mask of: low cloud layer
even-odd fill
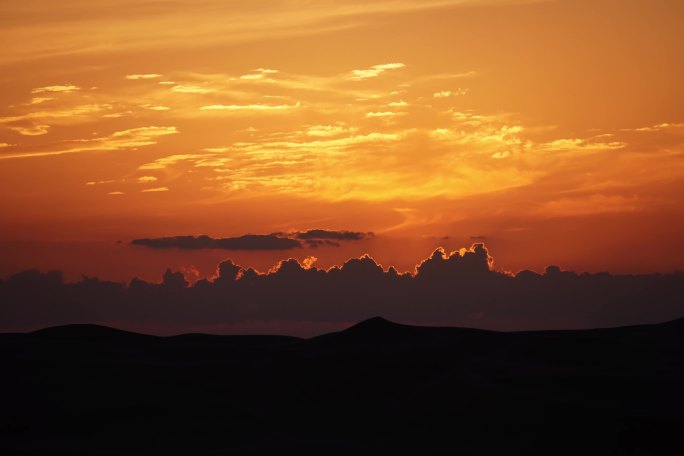
[[[295,233],[296,238],[306,240],[316,239],[345,240],[360,240],[372,237],[375,235],[371,232],[337,231],[317,229],[313,229]]]
[[[156,238],[149,238],[135,239],[130,243],[137,245],[158,249],[174,248],[187,250],[204,249],[249,250],[285,250],[302,247],[301,243],[293,239],[281,237],[274,235],[246,235],[238,237],[224,238],[215,238],[205,235],[198,236],[180,236]]]
[[[392,267],[385,269],[368,255],[350,259],[340,266],[324,269],[313,268],[313,261],[283,260],[266,274],[227,260],[218,265],[214,277],[199,280],[191,286],[182,272],[166,271],[160,283],[151,283],[135,278],[128,284],[110,282],[88,277],[77,283],[64,283],[61,271],[40,272],[32,270],[16,274],[0,284],[0,331],[6,331],[72,323],[102,323],[125,328],[143,324],[152,329],[171,324],[179,331],[203,329],[210,333],[215,326],[255,322],[290,322],[348,323],[379,315],[399,322],[464,326],[508,330],[599,327],[659,322],[684,316],[684,274],[623,275],[576,273],[551,266],[542,274],[524,270],[515,276],[493,270],[493,260],[484,244],[478,243],[469,248],[449,253],[441,248],[419,263],[412,273],[399,273]]]
[[[173,248],[187,250],[212,249],[231,250],[286,250],[304,247],[303,243],[311,247],[316,247],[325,245],[336,246],[340,245],[338,241],[353,241],[365,239],[374,236],[369,232],[340,231],[317,229],[312,229],[307,231],[287,233],[276,233],[265,235],[259,235],[249,234],[238,237],[220,238],[213,238],[207,235],[193,236],[179,236],[155,238],[144,238],[132,240],[130,244],[158,249],[166,249]]]

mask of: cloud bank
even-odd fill
[[[262,235],[249,234],[237,237],[219,238],[213,238],[207,235],[193,236],[179,236],[155,238],[144,238],[132,240],[130,244],[158,249],[165,249],[174,248],[186,250],[212,249],[231,250],[285,250],[303,247],[302,241],[308,245],[314,247],[321,245],[328,245],[339,246],[338,241],[353,241],[365,239],[373,236],[373,233],[368,233],[349,231],[339,231],[319,229],[312,229],[303,232],[277,233]]]
[[[110,282],[88,277],[77,283],[64,283],[61,271],[40,272],[35,270],[24,271],[0,282],[0,331],[5,331],[71,323],[108,323],[122,328],[143,324],[152,329],[172,324],[178,332],[205,328],[209,332],[219,324],[234,324],[242,322],[352,322],[379,315],[401,322],[503,329],[583,328],[659,322],[684,316],[684,274],[624,275],[576,273],[551,266],[542,274],[525,270],[515,275],[494,271],[492,257],[483,243],[475,243],[470,248],[448,253],[441,248],[419,263],[412,273],[399,273],[392,267],[385,269],[368,255],[350,259],[343,264],[329,269],[316,269],[311,261],[283,260],[265,274],[227,260],[219,264],[214,277],[199,280],[191,286],[182,272],[167,270],[159,283],[151,283],[135,278],[128,284]],[[183,241],[193,245],[219,241],[206,237],[188,237]],[[271,242],[293,241],[276,237]]]
[[[187,250],[202,249],[248,250],[284,250],[301,247],[301,244],[295,240],[274,235],[246,235],[238,237],[228,238],[215,238],[205,235],[198,236],[180,236],[156,238],[149,238],[135,239],[130,243],[137,245],[158,249],[174,248]]]

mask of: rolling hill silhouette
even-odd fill
[[[95,342],[107,342],[128,343],[156,338],[157,337],[94,324],[73,324],[46,328],[34,331],[31,334],[35,337],[49,340],[62,341]]]
[[[0,360],[3,369],[0,417],[0,451],[4,454],[198,454],[276,450],[432,452],[450,451],[471,454],[669,454],[678,444],[684,416],[684,319],[653,325],[572,331],[500,332],[458,328],[408,326],[375,317],[338,332],[307,339],[281,336],[220,336],[193,334],[168,337],[148,336],[96,325],[71,325],[24,333],[0,333]]]
[[[323,335],[312,339],[319,342],[343,344],[383,344],[400,342],[414,339],[423,333],[422,328],[394,323],[381,317],[374,317],[358,323],[342,331]]]

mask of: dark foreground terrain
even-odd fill
[[[308,339],[273,336],[228,336],[192,335],[157,337],[86,325],[57,327],[26,334],[0,334],[0,453],[10,455],[224,454],[285,449],[326,453],[365,450],[415,454],[446,450],[455,454],[684,454],[684,319],[657,325],[578,331],[501,333],[455,328],[406,327],[375,317],[341,332]]]

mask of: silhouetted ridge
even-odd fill
[[[256,453],[265,450],[331,453],[348,452],[402,454],[459,454],[668,455],[681,446],[681,430],[684,425],[684,333],[681,319],[663,324],[575,331],[491,332],[465,328],[411,326],[394,323],[383,318],[370,318],[339,332],[304,340],[271,336],[216,336],[201,334],[155,338],[95,325],[60,326],[26,334],[0,334],[1,397],[0,418],[0,454],[44,455],[162,454],[166,455]]]
[[[373,345],[384,344],[393,344],[414,341],[417,336],[426,335],[429,328],[399,324],[380,317],[374,317],[362,321],[342,331],[323,335],[310,339],[313,341],[329,343],[358,344],[369,344]]]
[[[59,341],[100,342],[120,341],[121,342],[151,340],[163,340],[174,341],[178,343],[192,344],[239,346],[275,345],[295,342],[302,339],[296,337],[280,335],[222,335],[195,333],[191,333],[162,337],[139,333],[93,324],[71,324],[46,328],[31,332],[26,335],[43,339]]]
[[[662,325],[666,325],[675,327],[680,328],[684,331],[684,318],[679,318],[677,319],[666,322],[660,324]]]
[[[372,333],[376,334],[383,333],[393,333],[395,334],[401,331],[404,331],[410,327],[406,325],[395,323],[382,317],[377,316],[362,321],[350,327],[343,331],[344,333],[353,334],[357,334]]]
[[[139,339],[147,339],[158,338],[155,336],[147,335],[94,324],[71,324],[69,325],[59,326],[46,328],[35,331],[29,334],[42,338],[66,341],[78,341],[82,342],[95,341],[108,341],[120,339],[122,340]]]

